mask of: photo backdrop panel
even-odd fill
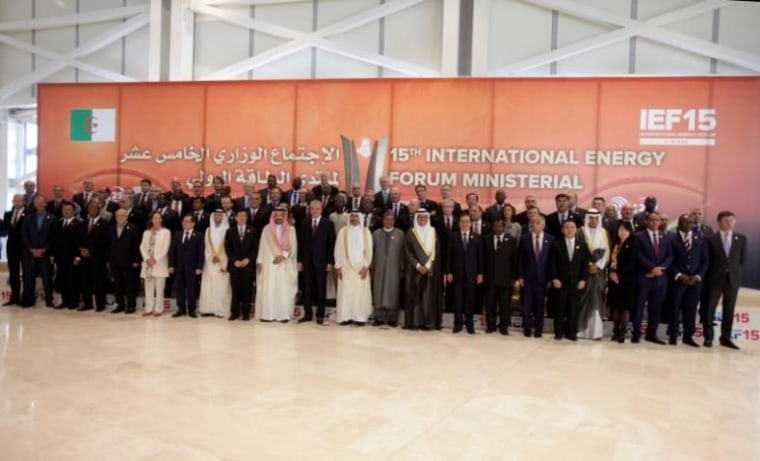
[[[54,184],[62,184],[68,197],[82,190],[81,180],[89,176],[98,184],[119,184],[117,141],[71,141],[72,124],[71,111],[85,109],[106,109],[115,110],[117,114],[115,130],[116,140],[120,133],[118,112],[120,97],[120,87],[115,85],[40,85],[38,100],[39,105],[38,120],[39,127],[38,142],[38,180],[42,193],[49,195]],[[81,120],[75,120],[73,128],[77,130],[86,128]]]

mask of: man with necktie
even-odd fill
[[[258,252],[259,234],[256,229],[247,225],[248,215],[245,210],[239,210],[235,215],[235,221],[226,232],[225,241],[225,249],[228,259],[228,269],[232,291],[231,306],[231,315],[228,320],[233,321],[239,318],[247,322],[250,317],[255,260]]]
[[[194,230],[195,222],[193,215],[185,215],[182,220],[182,230],[176,231],[174,234],[170,252],[169,266],[169,272],[175,276],[177,295],[176,301],[178,310],[171,316],[176,318],[188,315],[192,318],[196,318],[197,293],[198,279],[201,275],[204,261],[204,236]]]
[[[11,295],[9,300],[3,304],[3,306],[22,305],[21,282],[21,270],[24,254],[24,248],[22,238],[22,224],[27,211],[25,204],[25,199],[23,194],[17,194],[13,196],[13,205],[11,210],[5,212],[2,223],[0,226],[0,234],[7,236],[6,249]]]
[[[334,262],[334,250],[336,234],[333,222],[323,216],[322,202],[316,198],[309,205],[310,218],[303,221],[302,230],[298,233],[297,256],[298,271],[304,273],[304,284],[303,301],[304,315],[297,323],[310,322],[313,318],[312,305],[317,304],[316,318],[317,324],[323,324],[325,315],[326,303],[327,274],[333,270]]]
[[[61,303],[54,307],[58,309],[74,309],[78,308],[80,296],[80,278],[79,267],[74,262],[78,255],[78,248],[79,228],[81,221],[76,213],[74,203],[66,201],[61,206],[62,217],[54,223],[52,237],[53,241],[52,251],[55,267],[55,288],[61,295]]]
[[[74,195],[72,200],[79,208],[80,212],[80,216],[83,220],[88,216],[88,206],[90,201],[95,197],[94,190],[94,181],[90,178],[86,178],[82,180],[83,192],[78,193]]]
[[[647,313],[647,326],[645,340],[663,346],[665,342],[657,337],[657,331],[660,320],[661,309],[666,295],[668,283],[667,276],[667,271],[673,260],[671,237],[660,230],[661,217],[657,211],[650,211],[646,218],[646,229],[634,234],[637,241],[638,288],[636,309],[633,315],[633,343],[640,342],[642,320],[645,306]]]
[[[454,289],[455,304],[453,333],[459,333],[464,325],[469,334],[475,334],[474,325],[474,316],[476,305],[477,289],[483,282],[483,264],[482,237],[471,230],[471,223],[469,215],[461,215],[459,221],[459,230],[454,232],[450,235],[445,262],[446,282],[453,285]]]
[[[45,297],[45,303],[47,307],[54,307],[52,297],[53,293],[52,274],[52,268],[50,263],[52,239],[52,227],[57,218],[46,212],[47,200],[43,195],[37,194],[34,199],[34,212],[29,214],[23,221],[22,236],[21,234],[24,250],[23,264],[24,284],[23,297],[21,307],[27,308],[35,306],[36,296],[35,284],[37,276],[42,278]]]
[[[744,235],[734,231],[736,220],[733,212],[725,210],[718,213],[717,219],[719,230],[707,239],[710,264],[706,277],[706,287],[709,303],[702,316],[703,329],[706,347],[711,347],[714,337],[714,330],[713,323],[718,302],[722,299],[721,334],[719,339],[720,345],[732,349],[740,349],[733,341],[733,326],[735,307],[739,289],[742,281],[742,270],[746,260],[747,241]]]

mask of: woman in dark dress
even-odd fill
[[[636,294],[636,256],[637,252],[636,245],[631,224],[627,222],[620,222],[617,227],[617,240],[611,255],[611,263],[609,275],[610,282],[608,288],[607,303],[611,310],[614,323],[614,331],[612,341],[616,340],[620,343],[624,343],[627,323],[629,322],[630,312],[635,308]]]

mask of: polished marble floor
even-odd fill
[[[49,310],[42,307],[25,310],[0,307],[0,460],[336,460],[760,460],[760,342],[741,342],[742,350],[713,349],[582,341],[575,343],[521,337],[516,331],[508,337],[480,334],[474,336],[355,327],[229,322],[220,319],[158,318]],[[760,306],[760,295],[742,296],[744,307]]]

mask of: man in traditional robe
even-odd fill
[[[257,289],[255,302],[256,310],[256,317],[265,322],[274,321],[288,322],[293,312],[297,287],[298,276],[297,267],[297,240],[295,228],[287,222],[287,206],[283,204],[273,210],[270,219],[270,223],[264,227],[260,241],[256,264],[257,276]]]
[[[227,269],[228,265],[228,260],[225,250],[225,236],[229,227],[229,222],[225,217],[223,210],[217,209],[213,214],[209,226],[205,231],[204,260],[199,306],[200,316],[214,316],[224,318],[230,316],[231,294],[230,276]]]
[[[371,266],[373,289],[374,321],[373,326],[387,325],[394,328],[398,325],[398,311],[400,299],[400,291],[404,268],[405,254],[404,233],[395,227],[395,219],[392,211],[388,210],[383,214],[382,223],[383,227],[373,232],[373,261]]]
[[[406,233],[405,243],[407,264],[406,275],[406,302],[403,328],[411,330],[419,329],[428,331],[435,329],[441,308],[441,290],[442,280],[441,263],[442,257],[435,231],[430,223],[430,213],[425,209],[420,208],[415,212],[414,227]]]
[[[583,237],[588,249],[590,257],[588,264],[588,271],[586,287],[581,297],[579,305],[579,314],[578,337],[597,340],[602,338],[603,334],[602,312],[605,305],[605,296],[607,275],[606,270],[610,254],[609,237],[606,230],[602,225],[601,211],[594,208],[587,210],[579,237]]]
[[[355,211],[350,214],[348,225],[338,233],[335,246],[335,267],[338,280],[338,289],[336,301],[337,313],[337,320],[340,325],[347,325],[354,322],[357,326],[364,326],[372,312],[371,280],[369,270],[373,255],[372,236],[369,230],[363,226],[363,217],[361,212]]]

